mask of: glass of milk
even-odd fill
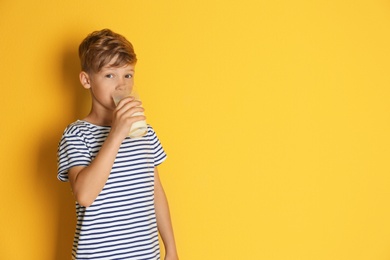
[[[139,138],[143,136],[147,133],[147,125],[145,120],[140,120],[142,121],[137,121],[133,123],[129,131],[128,137],[132,138]],[[135,100],[141,101],[140,100],[139,95],[133,86],[133,88],[131,89],[127,89],[115,90],[113,94],[112,95],[113,100],[116,106],[118,105],[119,101],[126,97],[131,96],[135,98]],[[144,113],[142,112],[136,112],[131,116],[135,116],[144,115]]]

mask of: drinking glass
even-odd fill
[[[137,121],[133,123],[129,131],[128,137],[132,138],[139,138],[143,136],[147,133],[147,124],[145,120],[140,120],[142,121]],[[112,95],[112,97],[116,106],[118,105],[119,101],[126,97],[131,96],[135,98],[135,100],[141,101],[140,100],[139,95],[135,88],[130,89],[123,89],[114,91]],[[141,115],[144,116],[144,112],[137,112],[132,115],[133,116],[137,116]]]

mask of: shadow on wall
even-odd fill
[[[77,119],[85,117],[86,115],[82,115],[85,104],[89,100],[88,91],[82,88],[78,77],[80,68],[77,51],[77,44],[68,44],[60,54],[58,60],[62,60],[59,64],[63,78],[59,80],[59,86],[63,87],[64,97],[68,98],[68,102],[63,102],[67,106],[62,108],[63,114],[59,115],[57,119],[51,122],[47,122],[45,129],[42,134],[43,136],[39,154],[38,163],[39,180],[40,188],[44,190],[50,203],[49,208],[58,211],[49,216],[57,216],[57,230],[53,230],[55,241],[53,243],[56,247],[53,259],[60,260],[67,260],[71,258],[74,231],[76,223],[75,206],[69,183],[60,182],[57,178],[57,150],[59,141],[66,126]]]

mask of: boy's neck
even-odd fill
[[[92,109],[90,112],[83,120],[93,124],[95,125],[104,126],[111,126],[112,122],[112,111],[100,111],[99,113],[95,111]]]

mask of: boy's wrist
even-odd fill
[[[124,139],[125,138],[121,138],[120,135],[117,134],[112,131],[108,134],[106,141],[109,140],[110,142],[117,143],[121,144]]]
[[[178,260],[179,258],[177,253],[176,252],[174,253],[170,253],[166,252],[165,259],[166,260]]]
[[[175,246],[167,248],[165,248],[165,253],[166,257],[170,257],[167,259],[178,259],[178,256],[177,251]]]

